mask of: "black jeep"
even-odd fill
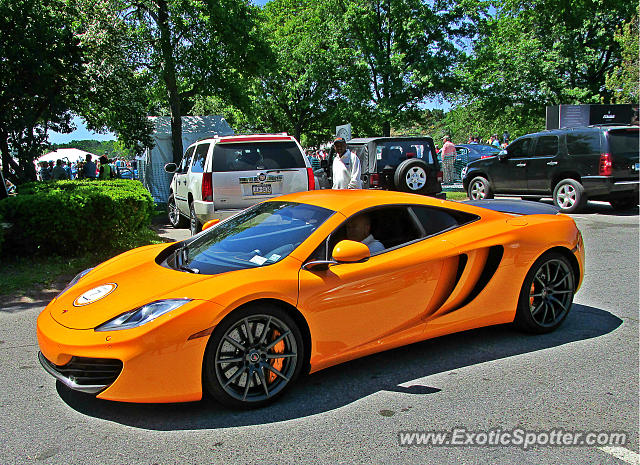
[[[362,184],[364,189],[378,189],[395,190],[446,198],[441,186],[442,178],[442,172],[436,156],[435,147],[432,138],[427,136],[411,136],[409,137],[389,137],[357,138],[347,141],[348,149],[357,155],[361,163]],[[322,164],[331,183],[331,169],[335,152],[332,146],[326,162]]]

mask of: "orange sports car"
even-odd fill
[[[355,358],[434,337],[479,327],[513,322],[525,331],[541,333],[556,329],[566,317],[583,278],[584,252],[582,237],[573,220],[549,205],[511,200],[460,203],[389,191],[323,191],[291,194],[260,203],[181,242],[148,246],[128,251],[78,275],[39,315],[37,329],[42,367],[69,388],[94,394],[103,399],[133,402],[176,402],[198,400],[207,392],[227,406],[254,407],[265,405],[283,394],[302,372],[313,372]]]

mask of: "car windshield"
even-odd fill
[[[213,172],[245,171],[260,170],[305,168],[305,163],[299,148],[293,140],[283,142],[263,142],[241,143],[219,143],[214,147],[213,156]]]
[[[393,166],[397,166],[403,161],[410,158],[417,158],[424,159],[427,163],[432,164],[433,160],[430,140],[398,140],[396,141],[390,141],[378,142],[376,146],[376,157],[383,166],[388,165]]]
[[[272,201],[259,204],[207,230],[176,252],[175,268],[206,274],[215,274],[228,271],[265,266],[275,263],[287,256],[335,212],[331,210],[311,205],[290,202]]]

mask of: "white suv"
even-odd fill
[[[259,202],[279,195],[315,189],[315,183],[313,171],[298,142],[294,137],[284,134],[259,134],[215,137],[201,140],[188,147],[179,165],[172,163],[165,164],[165,170],[173,174],[168,201],[169,219],[173,227],[185,227],[188,218],[192,234],[199,232],[204,222],[213,219],[223,219]]]

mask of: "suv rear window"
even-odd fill
[[[434,164],[431,145],[428,141],[420,140],[404,140],[400,141],[387,141],[376,144],[376,158],[381,161],[381,168],[385,165],[396,166],[408,158],[419,158],[424,160],[429,164]]]
[[[213,172],[246,171],[268,169],[306,168],[302,154],[296,143],[288,142],[240,143],[219,143],[215,145],[213,153]]]
[[[629,153],[638,154],[640,150],[638,137],[639,135],[639,130],[623,130],[621,131],[609,131],[609,149],[612,154],[624,154]]]
[[[598,155],[601,153],[600,140],[600,131],[590,131],[586,132],[569,133],[566,137],[567,147],[567,151],[569,155]]]

